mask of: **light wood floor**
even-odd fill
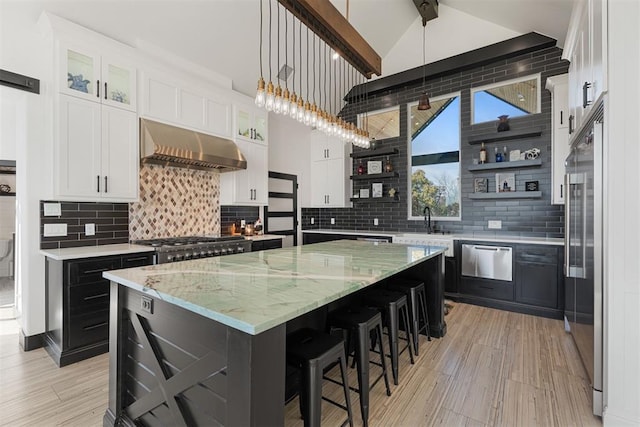
[[[448,332],[446,337],[428,342],[423,338],[420,355],[413,366],[408,363],[408,353],[401,354],[400,385],[392,388],[392,396],[387,398],[381,381],[371,392],[370,426],[389,426],[535,425],[544,426],[601,425],[600,419],[591,415],[589,384],[571,337],[565,333],[561,321],[546,319],[457,303],[447,318]],[[107,403],[108,363],[107,354],[58,369],[43,349],[22,353],[17,344],[17,327],[14,320],[0,320],[0,426],[100,426]],[[339,425],[344,419],[344,411],[323,402],[323,425]],[[296,399],[287,406],[285,415],[287,427],[301,426]],[[325,395],[342,402],[341,389],[325,380]],[[355,424],[361,425],[357,394],[351,392]],[[355,386],[355,373],[351,369],[350,382]]]

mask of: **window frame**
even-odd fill
[[[366,116],[370,116],[374,114],[386,113],[392,111],[397,110],[398,115],[397,119],[398,125],[398,135],[389,137],[382,139],[376,139],[376,141],[383,141],[387,139],[395,138],[399,138],[401,135],[400,105],[396,105],[394,106],[388,107],[376,110],[364,112],[357,114],[357,126],[363,128],[364,123],[362,123],[362,119]],[[374,138],[374,136],[371,137]]]
[[[542,91],[541,84],[541,73],[536,73],[525,76],[511,79],[476,87],[472,87],[470,90],[470,102],[471,106],[470,121],[471,126],[484,123],[489,123],[493,121],[497,121],[497,116],[494,120],[479,122],[474,122],[475,112],[475,93],[489,89],[504,86],[515,83],[536,79],[537,81],[537,106],[536,111],[529,114],[529,115],[541,113],[541,95]],[[527,117],[525,116],[518,116],[521,117]]]
[[[430,101],[437,101],[443,99],[458,97],[460,102],[459,113],[460,136],[458,144],[458,173],[459,203],[459,214],[455,217],[444,217],[432,216],[431,221],[462,221],[462,130],[462,91],[456,91],[434,97],[430,97]],[[412,127],[411,122],[411,108],[420,102],[416,101],[411,103],[406,104],[407,112],[407,119],[406,123],[407,129],[407,213],[407,219],[413,221],[424,221],[424,216],[412,216],[412,199],[411,195],[412,183],[412,150],[411,131]]]

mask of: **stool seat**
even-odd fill
[[[386,289],[372,289],[365,293],[364,298],[365,303],[371,307],[375,307],[383,313],[383,325],[387,327],[389,340],[389,345],[393,378],[396,386],[399,382],[399,354],[408,348],[411,364],[414,364],[407,300],[407,296],[402,292],[396,292]],[[399,348],[399,327],[401,319],[404,324],[406,345],[401,351]]]
[[[358,389],[357,391],[360,395],[360,406],[364,427],[368,427],[369,401],[369,391],[380,379],[384,377],[387,395],[391,396],[382,341],[382,317],[378,310],[360,306],[349,306],[329,313],[329,324],[332,329],[342,329],[347,335],[347,348],[349,352],[352,341],[355,346],[355,358],[357,366]],[[369,363],[375,363],[369,360],[369,353],[371,346],[371,333],[375,334],[380,356],[380,365],[383,373],[375,379],[371,385],[369,378]]]
[[[299,401],[305,427],[321,427],[321,400],[323,399],[347,411],[347,419],[343,424],[353,425],[353,420],[346,369],[346,353],[343,339],[312,329],[304,328],[287,335],[287,363],[302,369],[302,384]],[[340,404],[322,396],[322,380],[324,376],[324,370],[339,362],[346,406]]]

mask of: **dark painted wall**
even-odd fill
[[[425,229],[423,221],[407,220],[408,173],[407,164],[407,103],[416,101],[425,88],[432,97],[457,92],[461,94],[461,183],[462,221],[441,221],[436,224],[439,229],[454,233],[469,232],[497,232],[487,228],[487,220],[502,220],[501,234],[546,237],[564,237],[564,206],[551,205],[551,94],[544,89],[547,77],[568,72],[568,62],[561,59],[562,50],[553,47],[495,62],[470,70],[427,81],[425,86],[408,86],[396,91],[369,97],[365,102],[350,104],[342,111],[346,119],[353,121],[358,113],[400,105],[400,136],[382,141],[378,146],[398,148],[399,153],[390,158],[400,177],[382,180],[385,194],[391,186],[397,189],[401,200],[397,203],[384,203],[358,202],[351,208],[328,209],[302,208],[302,229],[321,228],[419,232]],[[501,149],[506,145],[509,150],[538,147],[541,151],[542,167],[535,168],[502,170],[515,173],[517,191],[524,191],[524,181],[538,180],[543,198],[531,200],[469,200],[468,195],[473,192],[474,178],[488,177],[490,190],[495,188],[495,171],[479,173],[466,170],[474,157],[479,157],[479,145],[468,145],[467,140],[470,136],[496,132],[496,122],[471,125],[471,107],[470,92],[471,88],[529,75],[541,72],[541,113],[510,120],[511,130],[542,129],[541,137],[486,144],[490,159],[494,161],[493,150],[496,145]],[[373,226],[373,218],[378,218],[379,226]],[[356,183],[353,188],[357,189],[366,184]],[[354,173],[359,161],[354,159]],[[312,216],[315,220],[315,225],[309,224]],[[331,225],[330,219],[335,217],[335,225]],[[366,161],[383,159],[362,159]]]

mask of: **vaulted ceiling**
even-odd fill
[[[259,71],[258,46],[260,1],[256,0],[97,0],[85,1],[55,0],[11,1],[1,0],[2,13],[18,10],[32,15],[35,22],[43,9],[130,45],[136,46],[155,47],[159,52],[166,51],[231,79],[235,89],[253,97]],[[568,25],[573,0],[440,0],[440,18],[429,22],[426,29],[428,44],[426,63],[456,54],[535,30],[558,40],[558,45],[562,46]],[[412,0],[349,0],[349,20],[383,59],[383,75],[422,65],[422,31],[421,20]],[[330,0],[345,15],[347,0]],[[263,0],[266,20],[269,1]],[[274,74],[279,67],[273,64]]]

